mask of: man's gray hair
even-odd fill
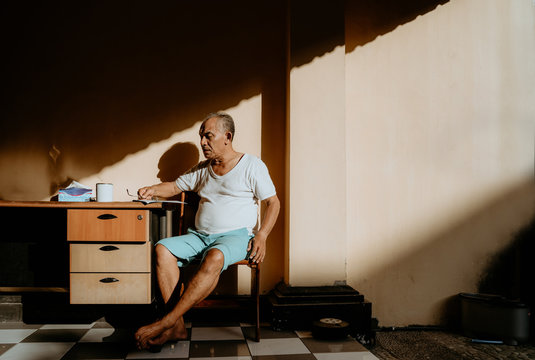
[[[229,131],[230,132],[232,136],[232,140],[234,139],[235,131],[235,126],[233,118],[228,114],[224,112],[214,112],[209,114],[204,118],[203,123],[212,118],[217,118],[220,128],[223,132]]]

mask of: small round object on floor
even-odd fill
[[[313,321],[312,333],[315,338],[322,339],[341,339],[347,337],[349,333],[349,323],[340,319],[334,318],[323,318],[318,321]]]

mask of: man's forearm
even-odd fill
[[[276,195],[265,200],[267,205],[264,213],[264,217],[259,230],[254,237],[249,243],[247,250],[250,254],[249,260],[255,263],[262,263],[266,254],[266,244],[267,238],[273,228],[279,213],[280,203]]]
[[[258,232],[263,234],[266,238],[270,234],[276,222],[280,209],[280,201],[276,195],[265,200],[266,202],[266,208],[263,219],[261,223],[261,226]]]
[[[171,182],[164,182],[160,184],[157,185],[156,190],[155,196],[159,197],[163,197],[166,198],[174,196],[180,193],[181,192],[178,188],[175,182]]]
[[[162,183],[142,188],[138,190],[138,195],[142,198],[168,198],[178,194],[181,192],[177,186],[175,182],[164,182]]]

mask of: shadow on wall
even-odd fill
[[[10,180],[3,177],[1,186],[4,198],[16,191],[36,199],[45,197],[69,178],[79,179],[95,173],[152,143],[168,138],[172,134],[189,128],[209,112],[234,106],[243,100],[262,93],[264,85],[274,81],[271,68],[284,52],[284,38],[274,36],[273,28],[285,28],[285,2],[265,2],[252,6],[246,1],[217,2],[213,1],[190,2],[93,2],[85,3],[63,2],[28,4],[16,2],[2,3],[0,16],[4,61],[2,78],[5,91],[1,112],[0,173],[6,174],[11,170]],[[45,165],[50,152],[59,152],[59,156],[48,169]],[[262,99],[269,104],[271,99]]]
[[[373,303],[375,297],[396,296],[396,301],[388,303],[389,309],[374,309],[380,322],[382,313],[395,314],[388,317],[395,318],[397,314],[403,314],[401,318],[409,319],[418,325],[439,325],[455,328],[459,325],[459,311],[458,294],[462,292],[474,292],[478,290],[474,286],[481,280],[480,291],[497,291],[506,294],[518,294],[526,299],[532,299],[533,291],[533,262],[529,260],[533,253],[533,222],[527,226],[534,214],[535,185],[532,178],[524,183],[520,183],[488,202],[470,215],[422,241],[422,246],[386,265],[365,278],[357,288],[366,288],[365,293]],[[518,251],[526,251],[522,255],[523,263],[517,264]],[[380,326],[407,326],[399,321]],[[530,273],[519,272],[515,265],[521,266]],[[474,273],[474,269],[485,269],[480,273]],[[496,259],[487,267],[489,259]],[[515,234],[522,227],[526,228],[522,232]],[[405,239],[399,239],[399,243],[404,243]],[[522,289],[516,290],[519,285]],[[434,319],[430,324],[429,319]]]
[[[159,171],[157,176],[161,182],[171,182],[175,180],[199,162],[199,150],[193,143],[176,143],[163,154],[158,163],[158,167]],[[170,198],[172,199],[179,200],[179,195]],[[193,213],[193,219],[196,214]]]
[[[310,63],[316,56],[320,57],[338,47],[344,45],[344,11],[345,1],[341,0],[320,1],[292,0],[290,3],[290,11],[291,15],[290,24],[290,37],[291,67],[298,67]]]
[[[529,224],[513,235],[513,241],[502,251],[494,256],[489,263],[484,275],[480,281],[478,290],[480,293],[500,295],[510,299],[519,300],[527,304],[531,309],[535,309],[535,263],[534,259],[535,255],[535,218],[533,218]]]
[[[407,1],[386,0],[382,1],[348,1],[346,7],[346,27],[349,27],[348,32],[356,35],[346,39],[346,53],[352,52],[356,47],[365,45],[380,36],[392,31],[398,26],[414,20],[418,16],[423,15],[433,10],[439,5],[449,2],[449,0],[419,0]]]
[[[321,1],[292,0],[290,3],[291,21],[290,29],[291,33],[291,67],[297,67],[309,63],[316,57],[332,51],[335,47],[345,45],[347,53],[351,52],[358,46],[362,46],[380,36],[393,30],[398,26],[411,21],[417,17],[433,10],[439,5],[449,2],[449,0],[414,0],[409,2],[394,0],[372,1],[345,1],[341,0]],[[357,35],[344,38],[344,23],[348,33]]]
[[[534,259],[535,253],[535,216],[530,223],[515,234],[513,240],[506,249],[496,255],[490,262],[485,274],[479,284],[479,292],[485,294],[491,294],[500,295],[509,299],[518,300],[527,305],[531,310],[535,309],[535,263]],[[535,319],[532,315],[530,318],[530,327],[534,330],[535,323]],[[532,330],[531,339],[535,336]]]
[[[193,143],[176,143],[163,154],[158,163],[158,167],[159,171],[157,177],[163,182],[168,182],[176,180],[177,178],[199,162],[199,150]]]

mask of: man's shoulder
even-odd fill
[[[203,160],[194,165],[185,172],[184,171],[183,175],[193,174],[196,173],[200,171],[205,171],[203,170],[207,169],[210,164],[211,163],[207,160]]]
[[[255,169],[262,166],[265,166],[262,160],[258,157],[252,154],[246,153],[244,153],[241,162],[245,163],[244,164],[243,168],[251,169]]]
[[[267,167],[265,163],[258,156],[246,153],[244,156],[245,164],[244,168],[246,168],[249,173],[256,176],[258,174],[264,174],[267,170],[268,172]]]
[[[247,163],[254,164],[260,164],[264,162],[258,157],[258,156],[248,153],[244,153],[243,158]]]
[[[209,160],[204,160],[202,161],[201,161],[188,170],[186,173],[191,173],[208,168],[209,164],[210,164]]]

